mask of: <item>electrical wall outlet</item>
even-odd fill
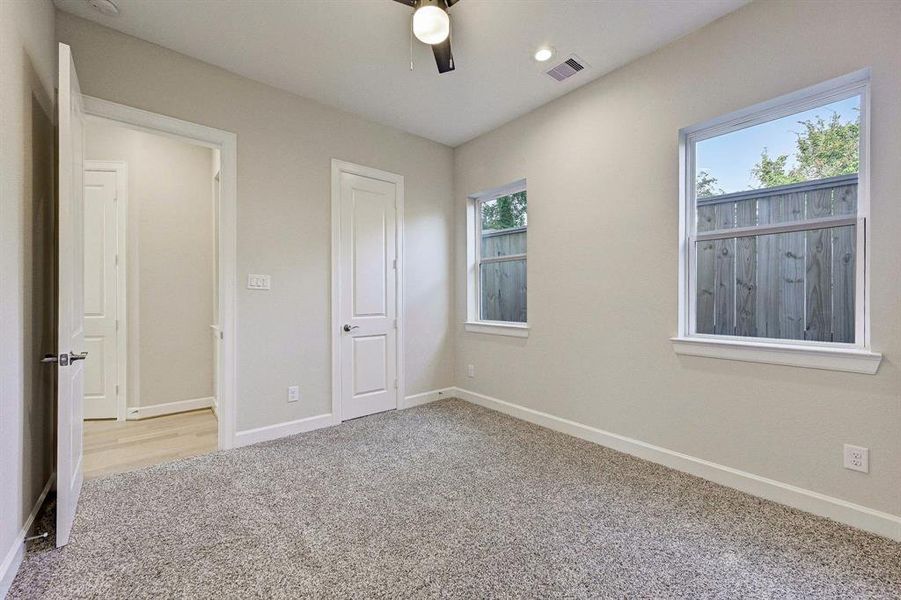
[[[299,386],[289,386],[287,393],[287,402],[292,403],[298,401],[300,397]]]
[[[467,374],[469,378],[474,378],[475,376],[475,370],[474,365],[470,364],[468,365],[467,366]]]
[[[844,468],[869,473],[869,452],[868,448],[845,444],[843,453],[844,461]]]
[[[258,290],[271,290],[271,279],[270,275],[256,274],[248,274],[247,279],[247,289]]]

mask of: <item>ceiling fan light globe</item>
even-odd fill
[[[448,38],[450,29],[449,17],[447,13],[436,5],[426,5],[417,9],[413,16],[413,32],[416,38],[424,43],[432,45],[440,43]]]

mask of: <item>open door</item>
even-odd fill
[[[83,479],[82,464],[82,445],[84,378],[84,293],[83,289],[84,233],[83,163],[84,159],[84,119],[81,94],[69,45],[59,44],[58,143],[58,177],[59,187],[58,218],[59,243],[58,284],[58,342],[57,355],[44,358],[57,364],[58,373],[57,466],[57,511],[56,538],[57,548],[67,544],[75,516]]]

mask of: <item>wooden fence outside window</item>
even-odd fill
[[[854,174],[764,189],[701,198],[697,199],[696,272],[696,333],[851,343],[855,342],[855,268],[858,177]],[[784,224],[795,223],[799,231],[784,231]],[[783,230],[776,234],[766,229]]]

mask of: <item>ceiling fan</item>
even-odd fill
[[[397,2],[414,8],[412,23],[412,34],[422,42],[431,45],[439,73],[446,73],[455,69],[450,40],[450,22],[447,10],[460,0],[394,0]]]

